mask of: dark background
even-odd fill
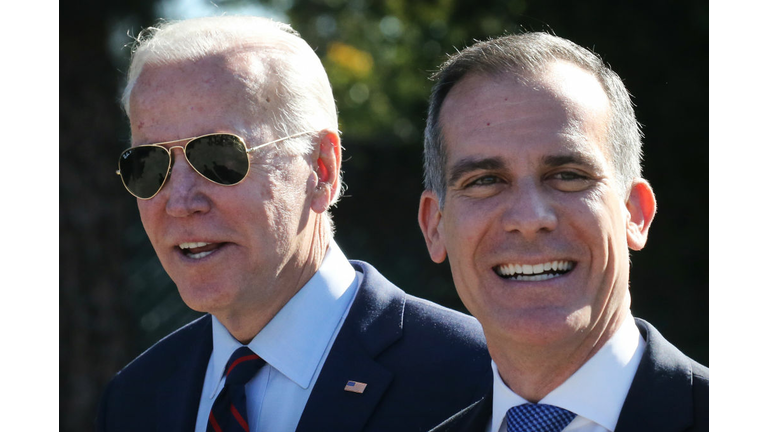
[[[709,365],[708,276],[708,4],[700,1],[642,1],[586,0],[577,2],[505,0],[491,1],[322,0],[218,1],[214,14],[250,11],[249,6],[262,5],[264,13],[291,23],[318,53],[329,73],[339,107],[347,194],[333,212],[337,227],[336,239],[348,257],[368,261],[406,291],[464,311],[455,293],[448,265],[430,262],[416,219],[421,183],[421,141],[430,86],[427,76],[452,52],[477,40],[523,30],[547,30],[595,50],[622,76],[637,105],[637,115],[645,134],[645,176],[655,188],[659,209],[646,249],[632,256],[631,286],[634,315],[648,319],[673,343],[702,364]],[[127,122],[118,105],[129,54],[127,36],[156,23],[158,17],[175,18],[166,2],[147,0],[81,0],[62,7],[60,14],[60,218],[60,429],[66,431],[92,430],[97,402],[107,381],[125,364],[168,332],[199,315],[185,307],[160,265],[141,227],[134,199],[129,196],[114,173],[119,152],[129,145]]]

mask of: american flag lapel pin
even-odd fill
[[[359,382],[350,380],[346,384],[344,388],[345,391],[353,392],[357,393],[362,394],[367,386],[367,383]]]

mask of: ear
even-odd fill
[[[431,259],[437,263],[441,263],[446,259],[447,253],[441,232],[441,227],[442,213],[437,195],[432,191],[424,191],[421,196],[419,208],[418,219],[421,230],[424,236]]]
[[[656,202],[654,194],[650,185],[645,179],[638,178],[634,180],[631,189],[626,205],[629,214],[627,218],[627,242],[630,249],[635,250],[640,250],[645,246],[648,236],[649,229],[656,212]]]
[[[317,213],[322,213],[326,211],[331,204],[340,186],[339,173],[340,175],[341,153],[341,148],[339,132],[327,129],[320,132],[320,141],[319,145],[312,155],[313,161],[313,166],[317,180],[316,187],[312,194],[312,198],[311,209]]]

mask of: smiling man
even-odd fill
[[[329,209],[339,197],[341,149],[335,106],[329,81],[315,52],[287,25],[255,17],[216,17],[169,23],[140,35],[134,52],[123,101],[131,126],[132,146],[120,155],[118,172],[128,192],[136,197],[144,228],[162,264],[190,308],[207,314],[163,339],[119,372],[104,393],[97,421],[98,431],[425,431],[481,396],[493,378],[481,328],[475,319],[406,294],[364,262],[348,261],[334,241]]]
[[[419,222],[433,261],[449,260],[456,288],[465,306],[483,325],[494,373],[493,389],[483,398],[444,422],[436,431],[580,431],[708,431],[708,369],[691,360],[666,341],[648,322],[631,317],[629,288],[629,250],[643,249],[657,207],[650,184],[640,176],[641,141],[630,98],[619,77],[591,52],[563,39],[543,33],[529,33],[477,43],[450,58],[435,76],[425,140],[425,189],[420,202]]]

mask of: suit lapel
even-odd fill
[[[616,428],[616,432],[644,432],[648,431],[663,432],[681,431],[692,425],[694,410],[692,395],[692,370],[691,361],[662,337],[660,333],[648,323],[636,318],[636,324],[647,343],[646,348],[621,412]]]
[[[477,402],[474,408],[467,413],[463,428],[457,430],[468,432],[484,432],[492,418],[493,400],[492,389],[484,398]]]
[[[325,362],[305,408],[296,431],[305,432],[320,430],[340,430],[354,432],[362,430],[393,378],[393,373],[374,360],[381,352],[401,337],[405,297],[403,293],[393,287],[372,267],[366,264],[352,261],[353,266],[364,274],[359,290],[343,325]],[[345,391],[344,387],[350,380],[368,384],[362,394]]]
[[[359,345],[346,343],[341,348],[334,344],[334,349],[327,359],[325,364],[333,364],[332,368],[324,368],[314,387],[297,428],[297,432],[322,430],[335,431],[360,431],[378,403],[393,378],[393,374],[371,359],[368,354],[360,349]],[[362,394],[345,391],[344,388],[349,380],[366,383],[366,388]]]
[[[212,349],[212,333],[211,318],[209,315],[201,318],[207,322],[202,322],[198,337],[194,338],[188,349],[176,355],[175,367],[167,372],[167,379],[158,383],[158,389],[155,402],[158,432],[185,432],[194,431],[205,374]]]
[[[493,397],[492,388],[484,397],[466,408],[460,411],[430,431],[431,432],[485,432],[486,428],[492,417]]]

